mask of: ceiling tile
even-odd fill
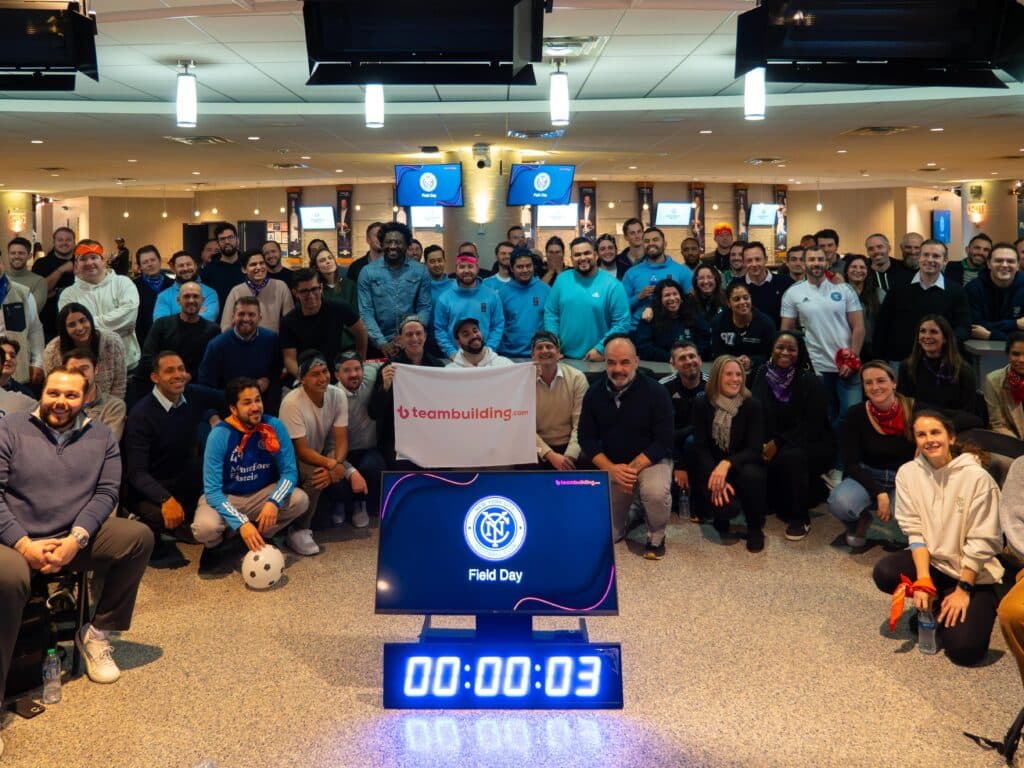
[[[622,10],[557,10],[553,13],[544,17],[544,36],[549,37],[557,36],[610,35],[624,14]]]
[[[283,14],[279,15],[259,15],[248,17],[203,17],[194,19],[195,23],[217,40],[226,43],[275,42],[297,42],[305,40],[305,33],[300,17],[294,14]]]
[[[614,35],[606,44],[601,53],[601,58],[614,57],[640,57],[670,55],[684,56],[691,53],[706,39],[706,35]]]
[[[187,56],[186,45],[193,43],[211,43],[211,37],[183,19],[163,19],[151,21],[141,21],[105,23],[99,18],[98,25],[99,31],[107,38],[122,44],[166,44],[169,40],[183,45],[181,56]]]
[[[231,43],[228,47],[243,59],[255,63],[289,63],[300,62],[305,66],[308,59],[305,42],[265,42],[261,43]]]
[[[663,34],[665,30],[672,30],[678,33],[687,34],[711,33],[723,25],[731,16],[733,12],[680,10],[627,10],[615,31],[615,35],[654,35]]]
[[[599,60],[591,72],[580,93],[580,98],[638,98],[643,96],[670,72],[679,65],[679,56],[653,56],[634,59],[612,58]]]

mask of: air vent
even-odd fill
[[[278,162],[276,163],[271,163],[268,167],[278,170],[296,170],[309,168],[309,165],[305,163],[296,163]]]
[[[507,131],[508,138],[525,139],[547,139],[560,138],[565,135],[565,129],[543,130],[523,130],[511,129]]]
[[[165,136],[164,139],[170,141],[185,144],[190,146],[201,145],[215,145],[233,143],[229,140],[218,136]]]
[[[753,157],[755,158],[750,158],[745,161],[748,164],[755,166],[777,166],[786,162],[785,158],[775,157]]]
[[[889,136],[904,133],[914,129],[917,126],[865,126],[844,132],[842,135],[857,136]]]
[[[923,167],[916,170],[927,173],[932,173],[946,170],[945,168],[935,167]]]
[[[63,167],[41,167],[39,170],[46,172],[53,173],[57,173],[66,171],[67,169]]]
[[[577,58],[588,55],[598,47],[606,38],[591,36],[546,37],[543,41],[543,56],[556,59]]]
[[[118,177],[114,179],[115,183],[119,185],[123,185],[136,182],[138,180],[134,178],[124,177]]]

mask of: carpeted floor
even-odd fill
[[[869,573],[882,548],[854,557],[835,543],[841,527],[829,517],[817,517],[810,538],[797,544],[784,541],[780,522],[770,519],[765,553],[750,556],[741,543],[722,548],[708,529],[673,518],[665,561],[645,561],[636,542],[617,546],[621,616],[589,621],[591,639],[622,642],[626,707],[620,712],[400,712],[381,709],[381,643],[415,639],[421,619],[373,614],[377,531],[339,530],[317,558],[290,558],[286,584],[266,593],[249,592],[238,574],[202,581],[195,574],[198,547],[181,547],[194,562],[179,570],[149,570],[143,582],[134,628],[114,644],[125,675],[112,687],[93,684],[83,677],[65,684],[63,702],[30,721],[5,715],[3,766],[122,766],[190,768],[209,758],[220,768],[304,766],[618,766],[999,766],[1001,759],[966,740],[964,730],[999,739],[1023,702],[1018,674],[997,627],[985,666],[957,669],[943,656],[922,656],[911,641],[906,615],[891,638],[886,629],[889,598],[875,590]],[[568,620],[537,620],[540,627],[571,627]],[[451,619],[437,624],[463,627],[468,621]]]

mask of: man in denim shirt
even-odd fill
[[[394,357],[399,352],[395,340],[400,320],[408,314],[416,314],[429,326],[431,315],[432,303],[429,273],[423,265],[406,259],[406,252],[412,239],[411,231],[404,224],[393,222],[384,225],[378,234],[383,248],[383,258],[370,263],[360,272],[358,280],[358,300],[360,313],[366,326],[371,344],[368,356],[374,356],[374,347],[388,357]]]

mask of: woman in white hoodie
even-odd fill
[[[919,455],[899,469],[896,476],[895,518],[910,541],[909,549],[885,557],[875,565],[873,576],[878,589],[891,594],[901,582],[901,574],[914,579],[915,586],[932,586],[937,594],[932,595],[921,589],[913,592],[914,608],[934,611],[946,656],[957,665],[972,665],[982,660],[987,653],[998,604],[993,586],[1001,581],[1004,569],[996,557],[1002,545],[999,521],[999,488],[983,466],[978,455],[965,446],[957,445],[955,429],[949,418],[935,411],[922,411],[914,416],[913,433]]]

